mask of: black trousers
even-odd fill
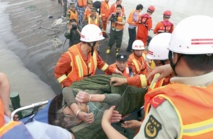
[[[133,29],[129,28],[128,27],[129,37],[128,46],[126,50],[127,51],[133,50],[132,49],[132,45],[136,38],[136,27],[132,28]]]

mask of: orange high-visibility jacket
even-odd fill
[[[4,106],[2,100],[0,98],[0,129],[3,125],[4,127],[5,122],[4,117]]]
[[[93,24],[98,26],[99,28],[100,26],[99,21],[100,19],[98,15],[99,14],[97,14],[95,19],[93,20],[90,15],[86,18],[88,18],[88,24]]]
[[[70,14],[70,18],[68,19],[72,20],[70,19],[75,19],[78,24],[78,12],[77,11],[73,12],[72,10],[68,10],[68,11]]]
[[[71,85],[74,81],[78,81],[85,77],[87,77],[95,74],[96,70],[97,67],[102,70],[105,71],[109,70],[112,72],[114,72],[116,70],[108,66],[101,58],[96,50],[94,52],[92,57],[90,52],[88,55],[88,57],[85,57],[82,52],[81,49],[81,43],[74,45],[68,49],[68,51],[63,54],[62,55],[56,65],[54,70],[54,74],[58,81],[58,82],[62,84],[62,86],[66,86],[67,87]]]
[[[105,19],[108,19],[109,15],[109,4],[107,2],[103,1],[101,5],[101,17]]]
[[[137,22],[134,21],[134,14],[136,11],[137,10],[132,10],[131,13],[130,13],[128,18],[127,21],[128,24],[133,24],[131,25],[137,26]],[[138,16],[139,18],[139,13]]]
[[[87,0],[78,0],[78,6],[81,7],[87,6]]]
[[[115,2],[114,4],[112,4],[110,8],[109,15],[110,15],[115,12],[116,12],[116,6],[117,6]],[[122,13],[125,13],[124,8],[122,5]]]
[[[114,22],[111,23],[111,28],[114,28],[119,30],[123,30],[124,28],[124,24],[118,24]],[[119,22],[123,22],[123,18],[126,16],[122,13],[118,16],[117,21]],[[112,13],[115,14],[117,13]]]
[[[125,71],[121,71],[123,75],[123,76],[128,77],[130,77],[130,72],[129,67],[126,63],[126,66],[124,70]],[[112,66],[114,69],[118,69],[119,70],[117,67],[116,63],[114,63],[109,66]],[[109,73],[105,72],[105,74],[110,75],[113,73]]]
[[[147,75],[149,71],[147,64],[145,60],[146,56],[147,55],[143,52],[141,57],[137,57],[134,55],[134,51],[130,56],[129,54],[128,63],[129,67],[131,67],[134,74],[134,75],[138,75],[142,74]]]
[[[142,40],[145,46],[146,46],[147,41],[148,37],[148,32],[152,27],[152,20],[151,16],[150,16],[146,13],[147,14],[143,14],[139,16],[138,21],[137,37],[142,38]]]
[[[157,34],[165,32],[170,33],[172,33],[174,29],[174,25],[169,21],[164,21],[166,20],[159,22],[156,26],[154,30],[154,34]]]
[[[147,93],[145,96],[145,107],[146,115],[148,112],[151,104],[154,108],[156,108],[162,104],[164,100],[167,100],[174,107],[174,111],[176,112],[180,122],[180,128],[181,133],[178,139],[209,139],[213,137],[213,131],[212,127],[213,123],[212,117],[213,103],[212,98],[213,100],[213,84],[204,87],[185,85],[186,84],[173,83],[175,84],[170,84],[164,87],[156,89],[152,91]]]

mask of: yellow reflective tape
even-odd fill
[[[184,129],[190,129],[199,127],[213,123],[213,118],[211,119],[200,122],[192,124],[186,125],[185,124]]]
[[[104,63],[106,64],[100,69],[103,71],[104,71],[108,68],[108,64]]]
[[[90,16],[88,16],[88,24],[92,24],[90,23],[91,21]]]
[[[68,77],[64,74],[65,75],[60,76],[62,77],[57,78],[57,81],[60,83]]]
[[[157,78],[161,75],[158,73],[156,74],[155,74],[153,79],[149,87],[152,89],[154,89],[156,84],[156,82]]]
[[[146,77],[145,75],[140,75],[141,85],[141,87],[146,87],[147,86],[147,82]]]
[[[93,57],[94,67],[94,71],[96,71],[97,65],[97,55],[96,50],[94,55],[93,53]]]
[[[83,69],[81,61],[79,55],[77,55],[76,58],[76,62],[77,64],[79,77],[83,77]]]
[[[140,72],[139,66],[136,60],[134,59],[133,58],[133,62],[136,68],[137,72]]]

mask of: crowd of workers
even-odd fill
[[[144,106],[145,118],[141,121],[133,120],[124,122],[121,127],[128,128],[133,128],[139,130],[134,139],[145,138],[158,138],[162,139],[177,138],[191,138],[195,139],[202,138],[211,138],[213,134],[212,125],[212,112],[213,104],[212,100],[213,80],[213,26],[213,18],[206,16],[192,16],[182,20],[176,27],[169,21],[172,12],[168,10],[163,13],[164,20],[158,23],[154,29],[155,35],[148,44],[148,31],[152,29],[152,20],[151,15],[155,10],[155,6],[149,6],[145,14],[139,15],[143,7],[140,3],[132,10],[127,19],[129,35],[129,43],[126,51],[133,51],[129,56],[124,53],[118,53],[121,45],[124,26],[126,18],[124,12],[124,8],[121,4],[122,0],[118,0],[110,7],[107,0],[101,2],[100,17],[93,5],[93,1],[79,0],[70,3],[70,9],[66,14],[70,20],[65,37],[70,36],[74,27],[77,32],[73,36],[79,39],[79,41],[70,41],[70,48],[60,58],[55,67],[54,72],[56,78],[63,88],[63,94],[74,91],[68,87],[76,82],[88,77],[95,75],[96,69],[98,68],[104,71],[106,75],[117,74],[123,75],[125,78],[117,77],[112,77],[110,81],[110,85],[117,86],[127,84],[138,87],[148,87],[148,91],[144,98],[145,100]],[[79,124],[82,120],[87,123],[92,123],[96,116],[92,113],[88,113],[89,106],[82,107],[82,104],[86,104],[89,102],[94,102],[105,101],[106,96],[102,95],[93,95],[86,92],[78,92],[74,99],[68,103],[65,114],[71,115],[77,118]],[[118,122],[122,119],[122,115],[113,106],[104,112],[102,119],[102,127],[109,139],[117,138],[122,139],[126,137],[114,129],[111,123]],[[114,64],[110,65],[103,61],[97,50],[100,41],[107,37],[106,30],[107,22],[111,21],[111,27],[108,46],[106,53],[109,53],[115,41],[116,43],[116,60]],[[1,109],[6,111],[0,111],[1,119],[4,113],[9,116],[7,95],[2,95],[1,88],[6,88],[0,85],[0,96],[3,103],[0,100]],[[85,9],[84,16],[75,10],[76,6]],[[3,119],[0,123],[2,127],[4,123]],[[200,25],[205,22],[205,27]],[[66,1],[67,0],[63,0],[63,5]],[[77,29],[83,27],[82,29]]]

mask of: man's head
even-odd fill
[[[106,0],[104,1],[108,3],[109,1],[110,0]]]
[[[166,10],[165,12],[164,10],[163,16],[164,21],[165,20],[169,20],[172,14],[170,10]]]
[[[118,53],[116,56],[116,65],[119,70],[123,72],[125,69],[128,57],[126,54],[122,53]]]
[[[170,43],[169,48],[169,58],[171,66],[176,75],[181,76],[193,76],[200,75],[213,71],[213,26],[212,28],[213,21],[213,17],[203,16],[199,15],[201,16],[193,16],[186,18],[179,23],[172,34]],[[204,22],[205,26],[201,26]]]
[[[144,44],[141,40],[135,40],[133,43],[132,48],[134,52],[134,55],[138,57],[141,57],[144,50],[145,49]]]
[[[48,112],[48,123],[52,125],[56,125],[64,128],[70,131],[72,127],[78,124],[79,122],[79,120],[75,115],[69,108],[70,107],[65,106],[65,107],[62,106],[63,98],[62,94],[58,95],[54,98],[53,99],[50,104],[50,106]]]
[[[73,11],[77,10],[76,9],[76,7],[74,3],[73,2],[70,6],[70,10]]]
[[[122,4],[122,0],[116,0],[116,5],[121,5]]]
[[[154,61],[156,66],[164,65],[165,64],[169,64],[168,56],[169,50],[168,51],[169,43],[171,38],[171,34],[169,33],[162,33],[160,34],[159,34],[153,37],[149,44],[147,57],[149,60],[153,60]]]
[[[85,44],[85,47],[86,45],[88,50],[90,53],[91,51],[93,56],[93,52],[95,50],[96,50],[99,45],[99,41],[104,39],[101,29],[96,25],[92,24],[87,24],[89,25],[84,26],[81,32],[81,36],[80,40]]]
[[[87,4],[90,9],[93,7],[93,1],[92,0],[88,0]]]
[[[151,5],[151,6],[148,7],[147,12],[148,13],[151,15],[155,10],[155,7]]]
[[[143,5],[141,4],[139,4],[136,6],[136,10],[140,12],[142,11],[143,7]]]
[[[96,16],[97,12],[96,8],[94,7],[92,7],[91,10],[91,16],[94,17]]]
[[[122,11],[122,6],[121,5],[117,5],[116,8],[116,13],[121,13]]]
[[[74,23],[76,26],[77,23],[75,19],[71,19],[69,22],[69,24],[73,25]]]

